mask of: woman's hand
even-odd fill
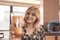
[[[22,27],[18,28],[14,28],[14,30],[11,30],[12,37],[19,37],[23,35],[23,31]]]

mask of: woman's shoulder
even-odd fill
[[[38,31],[44,31],[43,27],[41,26],[37,26],[34,28]]]

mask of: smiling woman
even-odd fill
[[[40,12],[38,8],[39,7],[33,6],[32,6],[28,8],[25,13],[24,22],[25,20],[25,25],[23,29],[24,35],[23,33],[22,40],[45,40],[45,34],[44,29],[39,26],[40,16]]]
[[[15,31],[11,31],[12,34],[14,34],[14,35],[12,35],[12,38],[18,38],[22,40],[43,40],[44,39],[45,40],[45,32],[44,32],[44,29],[42,27],[41,28],[39,22],[40,22],[40,11],[39,8],[35,6],[32,6],[28,8],[25,13],[23,21],[24,20],[24,23],[25,23],[24,26],[20,28],[22,28],[22,31],[18,31],[21,30],[21,29],[19,29],[19,26],[18,26],[18,28],[16,28],[17,29],[13,28],[13,30],[15,29]],[[19,33],[22,32],[22,35],[16,34],[16,33]],[[17,26],[15,24],[16,24],[15,22],[12,23],[12,25],[14,25]],[[15,19],[13,19],[13,21],[16,21],[16,18],[17,16],[15,17]],[[11,28],[15,26],[11,26]],[[15,34],[19,36],[15,36]],[[19,22],[20,23],[19,21],[17,23]],[[21,22],[22,23],[22,21]],[[19,24],[19,25],[21,25]],[[18,25],[18,24],[17,25]]]

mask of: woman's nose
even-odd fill
[[[32,17],[32,15],[29,15],[29,17]]]

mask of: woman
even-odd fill
[[[45,35],[44,31],[42,27],[41,28],[39,24],[40,20],[40,12],[38,8],[34,6],[29,7],[26,11],[26,13],[24,19],[25,24],[23,28],[22,29],[23,33],[22,31],[22,36],[21,40],[45,40]]]
[[[25,23],[25,26],[23,28],[23,33],[24,31],[22,38],[22,40],[45,40],[45,34],[43,28],[41,28],[39,24],[40,20],[40,12],[38,8],[34,6],[32,6],[28,8],[25,15],[24,19]]]

